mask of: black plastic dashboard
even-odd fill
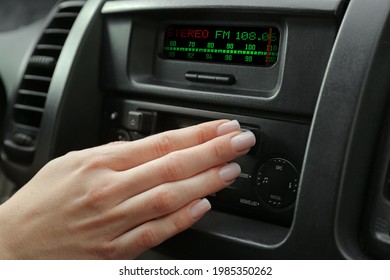
[[[74,149],[80,149],[115,140],[135,140],[158,132],[221,118],[237,119],[243,126],[256,134],[259,143],[249,154],[236,160],[242,167],[242,173],[235,183],[210,198],[214,209],[192,228],[167,241],[155,249],[164,256],[173,258],[230,259],[358,259],[390,257],[390,195],[388,165],[390,157],[387,101],[390,90],[390,18],[390,3],[385,0],[370,3],[364,0],[278,1],[261,0],[175,1],[114,1],[91,0],[87,1],[59,1],[43,21],[36,21],[14,32],[0,33],[1,62],[0,69],[7,96],[7,112],[3,126],[1,159],[3,170],[20,187],[51,159]],[[11,51],[10,38],[22,38],[18,56],[6,55]]]

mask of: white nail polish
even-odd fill
[[[240,165],[234,162],[232,162],[220,168],[219,173],[220,176],[222,180],[226,182],[230,182],[234,180],[240,175],[241,171]]]
[[[241,128],[239,123],[237,120],[234,120],[227,122],[220,125],[217,129],[217,135],[219,136],[224,135],[231,132],[240,130]]]
[[[236,152],[241,152],[251,148],[252,147],[256,144],[256,139],[254,135],[251,131],[246,131],[236,136],[231,139],[231,143],[233,148]]]
[[[196,220],[203,216],[205,213],[211,209],[211,205],[209,201],[205,198],[199,201],[191,207],[189,211],[192,218]]]

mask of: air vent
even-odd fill
[[[14,119],[16,123],[26,125],[32,127],[39,128],[52,75],[54,71],[57,61],[70,30],[80,11],[84,4],[84,1],[68,1],[60,4],[56,13],[40,39],[31,57],[21,84],[14,107]]]
[[[17,153],[19,159],[24,158],[19,155],[27,147],[34,148],[35,144],[35,140],[41,124],[41,121],[45,106],[47,96],[54,71],[59,57],[65,42],[72,27],[80,11],[85,3],[85,1],[63,1],[57,6],[57,10],[48,26],[44,31],[33,52],[30,58],[18,90],[13,108],[13,115],[14,127],[11,134],[5,142],[6,150],[11,150],[10,155]],[[24,139],[23,136],[32,140],[30,141],[17,141],[14,139]],[[28,162],[33,159],[30,153]]]

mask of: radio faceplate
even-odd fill
[[[105,104],[103,121],[102,142],[107,142],[121,140],[131,141],[164,131],[188,126],[215,119],[235,119],[239,121],[243,129],[251,129],[257,137],[257,145],[246,155],[235,160],[242,167],[242,172],[235,182],[223,190],[209,197],[215,209],[228,212],[285,226],[289,226],[292,220],[296,195],[298,191],[300,172],[310,124],[303,122],[296,122],[256,117],[252,117],[166,105],[144,102],[132,101],[119,98],[110,98]]]
[[[204,25],[168,25],[164,32],[164,41],[160,53],[160,57],[166,59],[175,59],[189,61],[197,61],[212,62],[228,64],[238,64],[250,66],[257,65],[255,66],[271,67],[276,63],[278,58],[280,32],[277,27],[269,26],[259,26],[255,27],[251,26],[236,26],[224,25],[220,26],[214,25],[210,26]]]

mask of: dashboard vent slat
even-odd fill
[[[55,58],[58,58],[62,50],[62,46],[50,45],[44,45],[42,44],[37,46],[35,50],[35,55],[40,55],[47,56]]]
[[[57,51],[58,53],[62,50],[62,46],[61,45],[45,44],[39,44],[38,46],[37,44],[36,50],[41,50],[46,51],[44,50],[53,51]]]
[[[32,74],[28,75],[26,74],[24,77],[24,79],[34,81],[45,82],[50,83],[51,81],[51,77],[46,77],[39,75],[30,75]]]
[[[18,92],[19,95],[29,95],[33,96],[46,97],[47,94],[43,92],[32,91],[28,90],[20,89]]]
[[[14,108],[22,110],[31,111],[41,113],[43,113],[43,109],[38,107],[31,106],[19,104],[16,104],[14,107]]]
[[[48,77],[51,77],[53,73],[57,61],[56,60],[53,56],[43,55],[34,55],[30,58],[29,62],[29,66],[27,70],[26,68],[26,75],[30,74]]]
[[[35,67],[54,68],[56,64],[56,60],[54,57],[48,56],[39,55],[35,55],[31,57],[29,61],[29,66]]]

